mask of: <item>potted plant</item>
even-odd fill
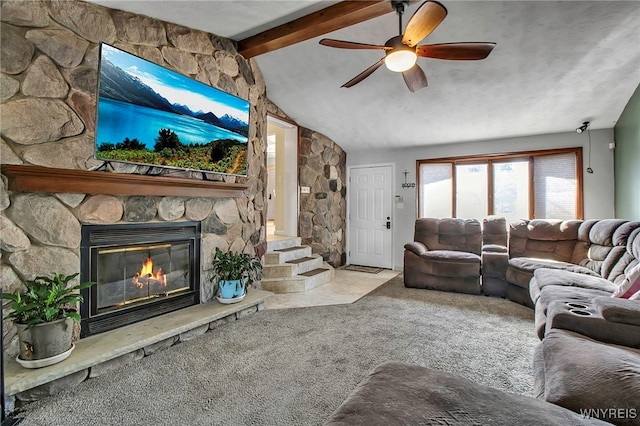
[[[83,297],[76,291],[92,286],[93,282],[82,283],[74,286],[68,285],[79,273],[66,276],[54,272],[52,279],[46,276],[39,276],[34,279],[25,282],[26,290],[13,293],[3,293],[2,298],[11,302],[4,305],[11,309],[4,319],[12,319],[16,325],[18,333],[20,352],[18,360],[24,367],[35,368],[53,364],[67,358],[73,348],[72,342],[73,322],[81,319],[76,310],[76,304],[83,301]]]
[[[262,278],[262,265],[259,259],[246,253],[239,253],[230,251],[224,252],[217,247],[212,262],[212,276],[210,280],[214,286],[214,292],[221,303],[236,303],[243,299],[250,284]]]

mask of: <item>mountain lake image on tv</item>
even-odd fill
[[[239,175],[246,175],[249,122],[249,102],[224,92],[106,44],[101,44],[95,157],[100,160],[125,162],[146,165]]]

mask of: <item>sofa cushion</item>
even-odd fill
[[[545,259],[522,257],[510,259],[506,277],[508,282],[514,284],[523,288],[528,289],[529,282],[533,275],[533,272],[541,268],[560,270],[564,270],[594,276],[598,277],[596,273],[586,268],[573,264],[567,262]]]
[[[431,275],[450,277],[479,277],[480,273],[480,266],[481,260],[480,256],[472,253],[448,251],[444,250],[429,251],[420,255],[420,259],[425,260],[425,272]]]
[[[593,275],[588,275],[583,273],[579,273],[568,270],[561,270],[545,268],[535,270],[534,274],[538,287],[541,289],[549,285],[556,285],[572,287],[577,287],[605,291],[611,293],[615,291],[617,287],[609,281]]]
[[[543,353],[537,356],[538,362],[534,363],[536,388],[545,400],[577,412],[584,410],[598,415],[601,419],[624,425],[638,424],[640,416],[638,404],[640,400],[640,350],[622,346],[601,343],[576,333],[553,328],[535,350]]]
[[[506,217],[493,215],[484,218],[482,222],[482,237],[483,245],[496,245],[506,247],[508,242],[507,240],[508,236]]]
[[[637,292],[640,291],[640,264],[638,264],[625,273],[625,277],[620,285],[613,291],[612,297],[623,298],[629,298]]]
[[[503,392],[494,388],[478,384],[456,375],[413,365],[395,362],[387,362],[377,367],[364,381],[360,383],[329,419],[327,424],[332,426],[361,425],[365,426],[390,425],[544,425],[605,424],[595,419],[586,419],[573,412],[535,398]]]
[[[597,297],[593,299],[594,307],[603,317],[609,321],[636,325],[640,326],[640,303],[635,301],[608,297]]]
[[[629,239],[636,229],[640,228],[640,222],[627,221],[622,219],[603,219],[595,222],[589,228],[587,241],[590,245],[587,254],[581,259],[574,259],[573,262],[579,264],[595,271],[603,277],[612,281],[614,281],[622,272],[626,263],[628,263],[628,258],[624,258]],[[584,239],[584,233],[580,227],[579,238]]]
[[[421,257],[433,260],[450,261],[458,263],[469,263],[476,264],[480,262],[481,258],[479,255],[472,253],[456,251],[440,250],[432,250],[421,254]]]
[[[462,251],[471,252],[480,255],[482,243],[481,225],[477,219],[470,219],[446,218],[441,219],[431,218],[420,218],[415,221],[414,241],[422,242],[429,250],[441,250]]]
[[[516,222],[510,224],[509,251],[511,257],[525,257],[549,259],[554,259],[568,262],[572,260],[578,236],[578,229],[582,222],[578,220],[567,221],[535,219],[536,220],[523,220]]]
[[[632,231],[627,241],[627,252],[632,255],[635,259],[640,260],[640,226]]]

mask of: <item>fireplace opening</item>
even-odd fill
[[[199,284],[200,222],[181,222],[176,223],[127,224],[109,225],[86,225],[82,227],[81,260],[81,281],[95,281],[95,286],[82,290],[84,301],[81,305],[81,337],[85,337],[120,327],[199,303]]]

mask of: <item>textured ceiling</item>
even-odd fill
[[[339,87],[382,57],[381,52],[334,49],[318,45],[320,37],[256,57],[267,84],[268,97],[300,124],[325,134],[347,150],[414,146],[572,131],[584,121],[592,121],[592,129],[612,128],[640,81],[640,2],[578,1],[444,1],[449,15],[422,44],[461,41],[497,42],[497,46],[486,60],[469,62],[448,61],[420,58],[418,62],[428,75],[429,87],[412,94],[408,91],[401,76],[383,67],[359,84],[349,89]],[[245,37],[336,2],[268,1],[185,1],[98,1],[104,5],[147,15],[237,39]],[[380,45],[397,33],[397,17],[389,14],[324,36]],[[404,22],[418,7],[419,2],[408,8]]]

